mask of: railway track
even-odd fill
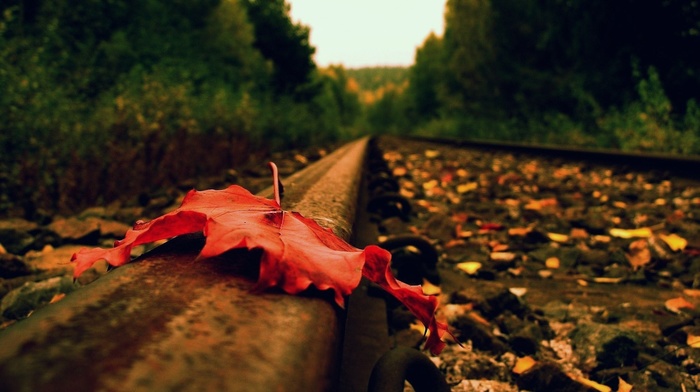
[[[321,292],[296,297],[277,293],[249,294],[256,273],[240,266],[256,256],[255,252],[233,252],[207,263],[193,261],[202,245],[201,235],[175,239],[41,310],[0,332],[0,390],[16,391],[55,390],[195,390],[286,391],[339,390],[345,392],[365,390],[376,362],[394,345],[417,346],[422,335],[394,317],[403,313],[364,283],[350,298],[347,312],[339,310]],[[545,263],[528,263],[537,249],[578,249],[589,240],[569,238],[561,242],[546,239],[550,229],[556,229],[556,216],[577,202],[566,195],[582,194],[587,190],[573,183],[577,174],[610,173],[608,187],[629,177],[631,182],[652,178],[650,184],[673,183],[665,198],[672,204],[676,195],[688,201],[682,221],[697,224],[700,195],[692,190],[700,159],[618,154],[515,145],[381,138],[375,145],[365,138],[349,144],[308,168],[285,179],[285,208],[316,219],[358,247],[380,242],[394,251],[397,258],[419,254],[418,261],[396,271],[408,279],[427,278],[442,289],[442,302],[452,311],[469,303],[487,325],[497,326],[499,315],[486,315],[483,304],[491,299],[467,296],[465,289],[485,287],[499,295],[516,286],[527,289],[528,315],[535,320],[556,321],[543,310],[554,293],[536,292],[545,282],[563,302],[582,304],[590,314],[597,313],[581,298],[594,299],[611,310],[629,294],[639,298],[639,312],[665,312],[663,300],[675,298],[678,291],[695,289],[688,269],[667,271],[661,265],[644,265],[634,271],[617,270],[618,284],[597,284],[595,278],[608,278],[606,266],[589,266],[577,259],[571,265],[555,268]],[[475,347],[463,314],[475,316],[462,308],[460,316],[446,314],[462,342],[499,360],[504,370],[482,369],[481,379],[500,382],[491,390],[508,390],[526,377],[512,374],[513,358],[531,356],[540,364],[553,362],[551,348],[535,348],[533,353],[517,351],[501,326],[502,336],[485,335],[494,347]],[[615,375],[641,374],[652,357],[679,344],[672,335],[693,323],[694,314],[685,309],[667,317],[679,326],[658,338],[671,342],[647,351],[635,346],[644,356],[624,364],[626,371]],[[484,358],[465,353],[457,344],[449,344],[445,357],[437,360],[453,390],[468,390],[465,381],[479,378],[456,364],[460,357],[479,362]],[[542,160],[573,175],[560,180],[562,188],[526,188],[545,177],[536,172],[549,170],[543,162],[529,166],[530,178],[508,163]],[[561,196],[552,213],[488,202],[517,199],[519,191],[532,201]],[[618,385],[615,377],[610,380],[572,360],[562,373],[584,391],[587,386],[568,376],[576,368],[580,377]],[[531,243],[508,235],[509,229],[528,226],[537,240]],[[673,379],[691,389],[692,371],[679,366]],[[472,260],[481,263],[479,271],[468,275],[458,268],[459,263]],[[624,253],[632,240],[612,238],[614,254]],[[435,249],[435,257],[423,242],[406,247],[405,236],[420,237]],[[499,253],[515,255],[510,261],[491,260],[495,243]],[[672,365],[695,358],[691,355],[658,359]],[[483,165],[468,168],[469,173],[457,172],[472,159]],[[598,196],[596,208],[616,202],[631,204],[622,200],[602,201]],[[682,265],[691,265],[697,256],[685,254]],[[648,379],[635,380],[640,390],[652,384]],[[637,270],[646,273],[647,285],[636,277]],[[371,207],[375,199],[384,199],[383,205]],[[584,222],[593,237],[592,223]],[[630,290],[625,282],[636,281]],[[697,239],[688,238],[691,248]],[[269,197],[270,189],[259,193]]]

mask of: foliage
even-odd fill
[[[537,2],[523,2],[508,0],[448,0],[445,15],[445,31],[442,37],[430,35],[416,52],[415,62],[410,71],[410,83],[406,91],[404,114],[418,132],[447,134],[464,137],[482,137],[520,141],[554,143],[700,154],[698,143],[697,101],[700,81],[698,56],[691,55],[700,44],[700,9],[695,2],[670,1],[662,2],[619,1],[614,4],[581,0],[548,0]],[[639,70],[648,70],[648,75],[641,77]]]
[[[660,146],[664,146],[664,150],[673,153],[700,153],[700,130],[697,126],[697,107],[694,100],[689,101],[685,117],[682,121],[675,120],[672,116],[672,106],[664,91],[655,67],[649,67],[647,78],[640,79],[637,88],[639,99],[629,104],[623,112],[614,111],[602,120],[603,128],[615,134],[622,150],[643,151],[655,151]]]
[[[300,24],[292,22],[289,17],[290,6],[283,0],[241,0],[246,9],[250,21],[254,27],[255,33],[254,47],[259,50],[262,55],[273,64],[273,87],[277,93],[292,93],[310,81],[310,76],[315,69],[315,64],[312,59],[315,50],[309,43],[309,28]]]
[[[379,67],[370,67],[350,69],[346,70],[348,77],[354,79],[357,84],[359,90],[364,91],[376,91],[390,84],[397,86],[402,84],[407,80],[408,68],[404,67],[381,66]]]
[[[356,133],[353,118],[360,110],[335,82],[317,71],[311,57],[315,49],[309,45],[307,27],[292,22],[285,1],[203,0],[198,1],[124,0],[70,2],[61,0],[50,2],[4,2],[0,7],[0,115],[3,119],[0,128],[0,215],[21,214],[31,218],[45,210],[73,211],[87,205],[125,198],[175,183],[182,178],[214,174],[272,148],[283,148],[330,141]],[[115,179],[127,170],[132,174],[118,183]],[[188,164],[186,157],[197,165]]]

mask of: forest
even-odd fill
[[[700,2],[681,0],[656,1],[624,0],[612,2],[581,0],[516,1],[512,0],[447,0],[445,16],[445,30],[442,36],[429,35],[416,51],[414,64],[410,67],[406,89],[397,94],[388,94],[373,104],[385,107],[378,124],[393,124],[385,130],[396,132],[407,130],[421,134],[622,149],[629,151],[655,151],[684,154],[700,154],[700,66]]]
[[[582,0],[447,0],[444,35],[429,35],[416,51],[414,64],[406,68],[345,69],[342,64],[321,68],[314,63],[308,27],[290,20],[289,4],[282,0],[81,0],[5,0],[0,6],[0,207],[0,216],[21,212],[30,218],[41,210],[70,211],[175,184],[179,180],[218,172],[275,151],[336,142],[368,134],[408,134],[491,139],[690,154],[700,154],[700,2],[693,0],[621,0],[613,2]]]

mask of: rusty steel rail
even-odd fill
[[[462,148],[473,148],[485,150],[500,150],[554,158],[560,158],[571,161],[576,160],[603,165],[612,165],[623,168],[637,170],[645,170],[663,172],[671,176],[692,179],[696,179],[700,170],[700,155],[676,155],[663,153],[637,152],[627,152],[618,150],[559,146],[485,140],[450,138],[436,138],[417,136],[407,136],[406,138],[426,142],[446,144]]]
[[[176,238],[92,283],[73,292],[60,301],[38,310],[30,317],[0,331],[0,391],[273,391],[317,391],[334,390],[337,380],[344,314],[324,294],[295,296],[273,291],[250,294],[257,272],[255,252],[233,251],[216,258],[200,260],[195,259],[204,242],[201,234]],[[367,143],[365,138],[348,144],[323,159],[285,180],[284,209],[297,211],[315,219],[347,240],[351,235]],[[269,189],[259,195],[270,196]]]

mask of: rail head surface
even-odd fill
[[[341,332],[338,308],[329,299],[311,295],[294,296],[272,291],[250,294],[256,278],[259,258],[255,251],[233,251],[216,258],[195,260],[204,240],[201,235],[188,235],[172,240],[136,261],[116,269],[93,283],[75,291],[59,302],[38,310],[30,317],[0,331],[0,391],[193,391],[299,391],[332,390],[336,381]],[[351,234],[367,142],[366,137],[342,147],[323,159],[285,180],[284,209],[297,211],[320,222],[347,240]],[[267,189],[259,194],[269,196]]]

